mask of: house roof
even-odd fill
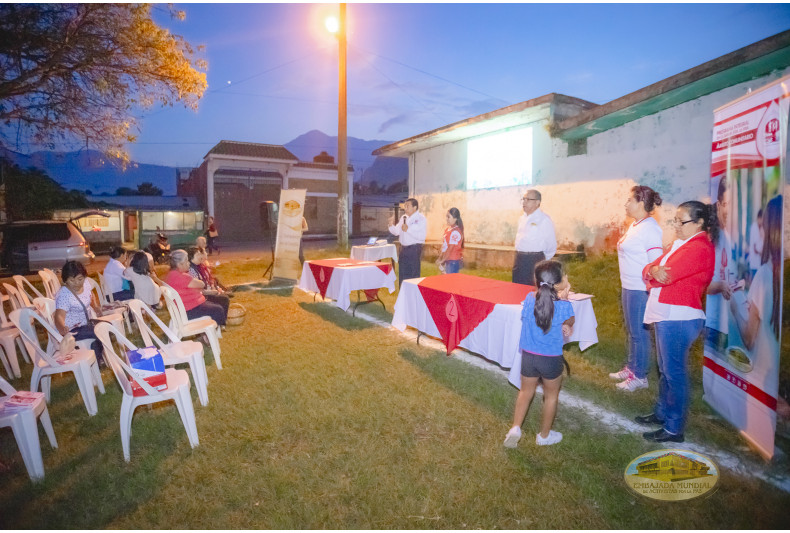
[[[222,176],[235,177],[252,177],[275,178],[282,179],[282,174],[278,172],[254,169],[218,168],[214,174],[215,178]]]
[[[204,155],[204,159],[211,154],[247,157],[292,161],[298,161],[298,158],[283,146],[257,143],[222,140]]]
[[[323,163],[309,162],[299,162],[294,165],[294,167],[309,168],[323,169],[332,170],[338,170],[338,164]],[[347,167],[349,171],[353,171],[353,166],[349,164]]]
[[[110,205],[137,210],[168,211],[203,211],[200,206],[196,197],[188,196],[144,196],[140,195],[128,196],[113,196],[91,195],[86,198],[92,202],[105,202]]]
[[[697,66],[607,103],[590,109],[558,123],[558,136],[565,140],[585,138],[640,118],[740,83],[764,76],[777,69],[790,66],[790,30],[778,34]]]
[[[472,137],[489,133],[510,127],[519,126],[545,117],[545,111],[546,107],[568,104],[585,109],[595,107],[597,104],[573,97],[557,93],[551,93],[466,119],[384,146],[373,151],[373,155],[385,155],[395,157],[402,157],[411,152]]]

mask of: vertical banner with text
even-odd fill
[[[717,207],[719,226],[714,277],[707,295],[703,378],[704,400],[742,432],[764,457],[769,458],[774,454],[780,354],[783,271],[783,190],[785,178],[790,77],[786,77],[749,94],[714,111],[710,194]]]
[[[273,277],[296,280],[301,272],[301,265],[299,259],[299,251],[302,234],[302,223],[306,193],[306,189],[281,189],[278,220]]]

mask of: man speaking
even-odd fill
[[[512,273],[512,282],[527,285],[535,285],[534,272],[535,266],[539,261],[551,259],[556,254],[557,244],[554,225],[551,219],[540,209],[541,195],[537,190],[531,189],[526,192],[522,198],[522,206],[524,213],[520,216],[515,241],[516,256]]]
[[[420,278],[422,248],[426,238],[427,230],[427,220],[418,210],[418,201],[413,198],[408,198],[403,205],[406,214],[396,220],[393,216],[389,221],[389,231],[394,235],[398,236],[401,246],[399,261],[399,287],[405,279]]]

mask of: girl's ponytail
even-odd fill
[[[546,334],[551,327],[554,313],[554,300],[558,300],[558,296],[555,285],[562,281],[562,266],[559,262],[547,260],[538,263],[535,268],[535,282],[537,287],[535,299],[534,314],[537,326]]]

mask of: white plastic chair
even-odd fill
[[[13,310],[21,309],[27,307],[32,307],[32,303],[26,302],[24,298],[20,292],[16,287],[6,283],[3,283],[3,286],[9,297]]]
[[[18,329],[10,322],[6,316],[5,309],[0,304],[0,345],[2,349],[0,352],[0,359],[9,377],[21,378],[21,373],[16,352],[17,345],[20,351],[27,362],[31,362]]]
[[[38,399],[29,407],[21,407],[7,408],[3,406],[7,399],[17,393],[16,389],[0,376],[0,390],[7,396],[0,396],[0,427],[11,427],[28,473],[31,480],[36,481],[44,478],[44,470],[39,438],[39,434],[36,420],[39,418],[52,447],[57,449],[58,445],[46,404],[43,398]]]
[[[112,369],[123,392],[123,397],[120,416],[120,428],[124,458],[126,462],[130,462],[130,444],[131,426],[134,410],[141,405],[147,405],[164,401],[174,400],[192,448],[199,445],[195,416],[190,391],[190,384],[189,377],[186,371],[169,368],[165,370],[166,374],[167,389],[159,391],[141,379],[135,380],[147,394],[140,396],[133,396],[131,380],[134,376],[132,369],[116,354],[110,337],[112,333],[117,344],[130,350],[137,349],[119,330],[109,323],[100,323],[95,326],[95,333],[104,346],[104,353],[108,364]]]
[[[28,279],[20,275],[13,275],[13,279],[22,298],[26,306],[31,306],[34,298],[44,296]]]
[[[46,268],[38,272],[38,273],[42,280],[47,298],[55,299],[55,296],[61,287],[60,281],[55,273],[51,270]]]
[[[47,401],[50,402],[51,380],[51,375],[73,372],[78,385],[88,414],[93,417],[97,412],[97,403],[94,387],[98,386],[101,393],[105,393],[95,354],[92,350],[76,349],[69,354],[60,354],[56,348],[62,339],[61,335],[40,315],[34,309],[28,308],[13,311],[10,315],[10,319],[20,331],[29,352],[33,358],[34,368],[31,378],[30,390],[37,391],[40,387]],[[49,338],[48,350],[42,349],[34,326],[31,320],[39,323],[46,331]]]
[[[192,375],[198,394],[201,405],[206,406],[208,402],[207,385],[208,380],[204,357],[204,351],[202,343],[194,341],[180,341],[177,337],[143,301],[134,299],[128,301],[128,305],[143,339],[145,346],[157,346],[162,354],[165,365],[170,366],[185,363],[189,364]],[[145,321],[146,317],[153,321],[165,335],[169,343],[163,342],[154,332]]]
[[[214,355],[215,362],[218,369],[222,369],[219,339],[221,336],[220,328],[214,320],[207,316],[200,317],[192,320],[188,319],[185,308],[181,299],[177,292],[172,287],[166,286],[161,287],[171,319],[169,327],[173,330],[179,339],[189,338],[198,335],[205,334],[209,341],[210,346]]]
[[[87,277],[89,285],[92,291],[95,291],[102,310],[101,316],[97,317],[99,320],[112,322],[117,327],[125,334],[126,331],[132,331],[126,307],[114,307],[108,306],[105,298],[105,294],[98,282],[92,278]],[[124,330],[123,325],[118,321],[125,321],[128,329]]]

